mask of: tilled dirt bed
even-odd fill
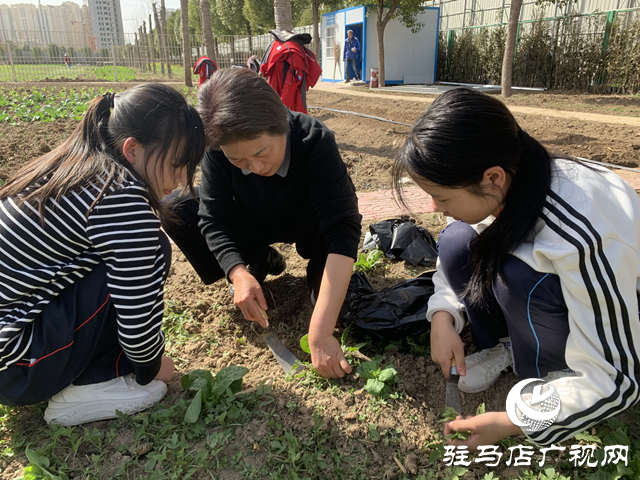
[[[443,430],[438,421],[445,404],[445,382],[439,368],[433,364],[427,351],[422,355],[392,346],[362,349],[368,355],[383,353],[397,370],[400,382],[394,389],[399,394],[383,403],[372,404],[370,395],[363,390],[363,382],[352,374],[330,386],[327,382],[320,388],[311,388],[295,380],[289,382],[262,339],[264,332],[257,324],[244,320],[232,301],[227,282],[223,280],[211,285],[204,285],[176,247],[165,296],[175,312],[186,312],[194,319],[185,326],[189,336],[185,343],[173,346],[170,352],[178,367],[165,402],[176,402],[181,394],[180,375],[196,368],[216,370],[229,365],[243,365],[251,370],[245,378],[245,389],[267,382],[272,384],[275,401],[266,407],[278,414],[280,426],[251,424],[237,429],[236,437],[258,442],[267,435],[282,434],[282,429],[305,433],[313,423],[313,412],[320,412],[327,428],[333,429],[333,448],[342,451],[360,451],[362,461],[367,463],[371,478],[381,478],[386,471],[391,478],[401,472],[393,457],[416,460],[418,470],[428,469],[428,452],[423,448]],[[311,109],[309,113],[320,119],[334,132],[341,152],[358,191],[363,192],[390,188],[389,172],[395,155],[409,131],[408,127],[343,114]],[[591,122],[569,121],[538,115],[516,115],[522,126],[551,150],[633,167],[640,163],[640,132],[632,127]],[[264,290],[269,307],[270,330],[303,362],[311,359],[300,349],[299,340],[306,333],[312,309],[305,279],[305,264],[290,245],[278,244],[287,261],[287,269],[281,276],[267,279]],[[77,122],[59,121],[51,124],[0,125],[0,178],[5,179],[14,174],[20,166],[53,148],[69,135]],[[406,100],[351,97],[344,94],[312,91],[307,99],[310,105],[358,112],[412,124],[426,108],[425,104]],[[487,411],[503,410],[507,393],[518,379],[509,371],[487,392],[462,397],[462,415],[474,414],[480,403],[485,403]],[[418,275],[427,269],[386,261],[369,276],[378,289]],[[417,221],[437,236],[445,222],[439,214],[417,215]],[[487,468],[475,463],[469,478],[483,478]],[[373,442],[368,432],[371,423],[375,424],[383,439]],[[245,448],[239,440],[228,453],[233,454]],[[236,473],[228,471],[221,478],[236,478]],[[25,458],[17,458],[14,467],[18,468]],[[516,473],[505,473],[503,478],[514,478]],[[123,455],[114,451],[114,462]],[[336,335],[344,328],[339,323]],[[204,472],[200,478],[210,478]]]

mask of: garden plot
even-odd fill
[[[255,323],[246,321],[234,306],[226,281],[204,286],[181,253],[176,248],[166,290],[165,328],[168,352],[174,359],[178,370],[170,384],[168,397],[156,408],[135,416],[73,428],[47,427],[42,419],[43,406],[13,409],[0,407],[0,478],[15,478],[26,465],[41,475],[29,478],[193,478],[238,479],[242,478],[419,479],[559,479],[586,478],[598,471],[601,478],[640,478],[640,456],[619,475],[613,466],[596,469],[571,466],[568,454],[539,468],[536,457],[531,467],[500,466],[492,470],[479,462],[466,466],[446,466],[442,461],[442,415],[445,404],[445,383],[439,368],[431,362],[427,337],[386,344],[367,344],[359,350],[377,363],[356,369],[359,357],[349,357],[355,372],[340,381],[326,381],[307,370],[287,378],[262,339],[263,330]],[[410,128],[337,113],[309,110],[331,128],[359,193],[389,188],[391,162]],[[562,120],[535,115],[517,116],[523,127],[551,149],[635,167],[640,161],[640,137],[634,127]],[[277,244],[287,261],[285,274],[266,280],[265,289],[271,331],[304,363],[311,359],[300,347],[312,310],[305,280],[305,263],[290,245]],[[62,142],[78,122],[64,117],[48,123],[22,120],[0,123],[0,178],[7,179],[21,166]],[[398,99],[360,98],[311,90],[308,104],[370,114],[410,124],[423,112],[426,104]],[[566,442],[567,449],[573,443],[624,443],[638,451],[640,426],[637,409],[585,433],[580,440]],[[462,415],[473,415],[483,404],[487,411],[503,409],[508,391],[518,380],[509,372],[490,391],[462,397]],[[380,264],[367,266],[373,287],[379,289],[422,274],[427,269],[384,260]],[[225,378],[244,378],[239,395],[219,395],[214,388]],[[445,222],[439,214],[417,215],[417,222],[437,236]],[[182,391],[200,374],[214,389]],[[503,442],[501,449],[508,456],[508,448],[525,443],[524,436]],[[371,379],[385,380],[380,396],[374,395],[378,389],[365,388]],[[345,334],[342,339],[345,348],[353,348],[363,340]],[[202,372],[182,383],[181,376],[197,369],[213,372],[211,377]],[[206,401],[197,413],[192,406],[197,391]],[[103,89],[123,88],[122,84],[112,84]],[[381,373],[393,367],[395,375]],[[343,336],[340,324],[336,335]]]

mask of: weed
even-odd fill
[[[460,414],[456,412],[454,408],[450,407],[446,407],[441,416],[441,420],[438,421],[441,423],[446,422],[450,422],[456,419]],[[454,432],[444,438],[454,440],[458,439],[461,440],[466,440],[471,433],[472,432]],[[477,408],[480,410],[480,407],[484,408],[484,404]]]
[[[364,389],[373,396],[383,397],[387,396],[391,393],[390,386],[394,385],[397,381],[397,372],[392,364],[382,367],[379,360],[371,360],[373,361],[363,362],[356,370],[357,375],[361,378],[367,380]]]

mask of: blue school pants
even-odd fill
[[[552,371],[568,369],[565,359],[566,344],[569,332],[568,311],[561,289],[560,281],[557,275],[538,272],[513,255],[509,255],[505,263],[501,281],[495,280],[492,286],[492,293],[487,295],[484,308],[472,305],[462,298],[462,294],[473,273],[471,243],[479,234],[469,225],[459,220],[447,226],[438,239],[438,247],[441,270],[449,284],[464,304],[471,329],[473,343],[478,350],[491,348],[497,345],[501,337],[510,337],[514,363],[514,371],[521,378],[542,378]]]
[[[107,288],[107,268],[104,261],[83,278],[64,289],[62,293],[51,301],[34,321],[33,338],[28,360],[19,361],[0,373],[0,404],[11,406],[29,405],[44,402],[70,385],[85,385],[99,383],[132,373],[133,368],[118,341],[116,312]],[[166,235],[160,234],[160,244],[165,257],[165,279],[168,274],[171,260],[171,245]]]

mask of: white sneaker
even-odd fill
[[[167,385],[159,380],[154,380],[146,385],[142,386],[137,383],[132,374],[105,382],[80,386],[71,385],[51,398],[43,416],[46,422],[70,426],[117,417],[116,411],[131,415],[147,409],[161,400],[167,392]]]
[[[497,346],[490,349],[486,349],[468,356],[465,358],[466,368],[466,375],[460,377],[458,386],[459,390],[465,393],[478,393],[487,389],[497,381],[503,371],[512,365],[512,357],[509,350],[502,341]]]

